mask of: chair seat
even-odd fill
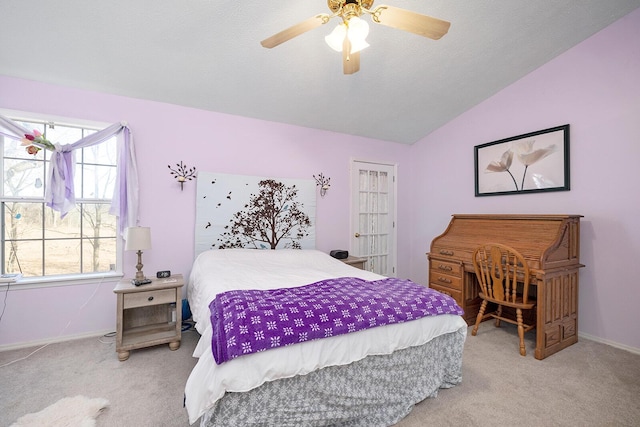
[[[535,301],[524,304],[521,296],[517,296],[516,301],[514,302],[507,301],[494,299],[487,296],[484,293],[480,292],[479,297],[490,302],[507,307],[524,309],[529,310],[535,308]]]

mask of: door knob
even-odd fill
[[[358,233],[356,232],[354,236],[357,238],[361,237],[360,236],[360,233]]]

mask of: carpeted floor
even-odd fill
[[[440,391],[438,397],[421,402],[397,427],[448,426],[488,426],[505,425],[540,426],[640,426],[640,355],[591,341],[584,340],[542,361],[533,358],[534,333],[527,334],[527,357],[518,354],[516,330],[510,324],[496,330],[490,322],[484,322],[475,338],[469,333],[465,347],[462,384],[451,389]],[[159,427],[188,426],[187,415],[182,406],[185,381],[196,360],[190,356],[199,336],[194,331],[184,333],[181,348],[174,352],[166,345],[132,351],[128,361],[118,362],[113,337],[91,338],[50,345],[23,360],[0,368],[0,426],[7,426],[25,414],[39,411],[64,397],[79,395],[110,400],[110,406],[97,418],[97,426],[114,426]],[[0,352],[0,366],[30,354],[33,348]]]

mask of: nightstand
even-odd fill
[[[365,270],[365,265],[367,261],[367,258],[362,258],[353,256],[349,256],[345,259],[340,260],[347,264],[360,269]]]
[[[177,274],[167,278],[155,279],[149,284],[134,287],[130,279],[122,279],[113,290],[117,295],[117,312],[116,351],[121,362],[127,360],[131,350],[168,343],[171,350],[177,350],[180,346],[181,334],[182,306],[181,289],[184,284],[183,275]]]

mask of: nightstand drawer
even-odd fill
[[[349,257],[345,259],[341,259],[342,262],[348,265],[350,265],[356,268],[360,269],[365,270],[365,265],[367,261],[367,258],[364,258],[352,256],[347,256]]]
[[[162,290],[152,290],[141,292],[128,293],[124,294],[123,308],[125,309],[170,303],[176,302],[176,289],[164,289]]]

